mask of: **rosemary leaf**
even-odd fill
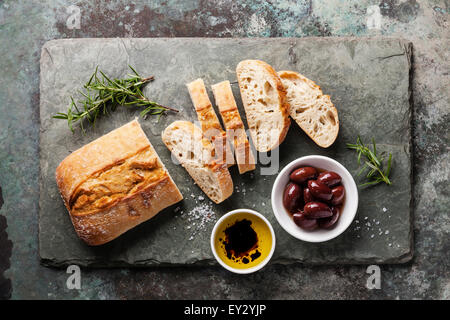
[[[366,173],[366,177],[369,181],[360,185],[360,187],[368,186],[377,184],[383,182],[389,185],[392,184],[389,178],[390,173],[392,165],[392,155],[390,152],[387,163],[386,167],[383,171],[383,164],[385,157],[385,153],[383,152],[377,156],[377,149],[376,144],[374,139],[372,139],[372,150],[362,142],[361,138],[358,135],[356,144],[347,143],[347,148],[354,150],[358,153],[357,160],[358,165],[361,165],[361,158],[363,154],[366,158],[362,167],[358,170],[357,176],[360,176],[363,171],[368,169],[368,172]]]
[[[146,78],[142,78],[133,67],[129,66],[133,73],[126,78],[122,79],[112,79],[97,67],[87,83],[83,87],[85,91],[78,91],[84,99],[76,103],[73,97],[69,97],[71,101],[67,113],[58,112],[52,118],[66,120],[69,128],[73,132],[74,130],[73,125],[79,121],[81,129],[84,133],[83,121],[87,121],[94,127],[97,119],[101,114],[106,115],[111,111],[115,111],[118,106],[125,106],[134,105],[145,108],[141,113],[141,117],[149,115],[158,115],[158,120],[161,115],[167,111],[171,111],[178,112],[178,110],[165,106],[159,104],[146,98],[142,92],[142,88],[149,82],[154,80],[153,76]]]

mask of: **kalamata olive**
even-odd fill
[[[309,189],[310,188],[304,188],[303,191],[303,198],[305,203],[311,202],[315,200],[314,199]]]
[[[299,211],[293,214],[293,219],[296,224],[299,225],[300,222],[306,219],[306,217],[303,211]]]
[[[307,180],[314,179],[317,177],[317,171],[315,168],[311,167],[302,167],[293,171],[290,175],[290,179],[295,182],[299,184],[301,184],[307,181]]]
[[[340,209],[336,207],[333,206],[331,209],[332,213],[332,216],[330,217],[318,219],[318,221],[319,227],[327,229],[334,227],[340,216]]]
[[[332,195],[331,204],[335,206],[338,205],[342,204],[345,196],[345,190],[343,186],[341,185],[332,189]]]
[[[300,186],[295,183],[290,182],[286,185],[283,196],[283,203],[285,207],[288,211],[292,213],[295,212],[298,207],[301,200],[302,194],[302,190]]]
[[[293,221],[297,224],[297,225],[303,229],[310,231],[312,231],[318,228],[318,224],[316,219],[311,219],[301,218]]]
[[[312,201],[314,202],[309,202],[305,204],[304,209],[304,213],[308,219],[311,219],[324,218],[332,216],[332,212],[329,206],[324,203],[316,201]]]
[[[331,200],[332,196],[331,189],[326,185],[316,180],[309,180],[308,183],[308,188],[314,198],[327,201]]]
[[[341,176],[336,173],[331,171],[327,171],[319,174],[317,181],[318,181],[330,187],[332,187],[338,185],[341,181]]]

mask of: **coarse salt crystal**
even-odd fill
[[[191,234],[190,235],[189,240],[193,240],[197,234],[205,230],[207,223],[211,220],[215,219],[215,214],[210,205],[204,203],[193,208],[188,212],[186,214],[187,218],[186,219],[190,224],[185,228],[191,230]]]

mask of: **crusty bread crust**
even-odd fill
[[[149,142],[137,121],[132,121],[124,126],[108,133],[73,152],[60,163],[56,170],[56,180],[61,193],[64,199],[69,199],[77,187],[90,176],[119,161],[128,158],[149,145]]]
[[[204,135],[208,139],[213,143],[215,149],[216,159],[225,163],[229,166],[234,165],[234,159],[230,143],[225,131],[223,129],[209,99],[204,83],[202,79],[198,79],[187,84],[188,90],[195,109]]]
[[[218,107],[225,127],[227,131],[227,135],[233,142],[236,160],[239,172],[241,174],[255,169],[255,160],[246,134],[244,125],[241,118],[232,92],[230,83],[228,80],[212,85],[212,88],[216,104]]]
[[[182,196],[178,189],[170,177],[167,176],[161,180],[148,186],[144,189],[128,197],[124,198],[116,204],[101,211],[87,215],[70,215],[74,227],[79,237],[89,245],[94,246],[100,245],[108,242],[112,240],[141,223],[146,221],[153,217],[163,209],[182,200]]]
[[[278,73],[287,92],[287,100],[289,107],[289,114],[297,123],[304,132],[317,144],[321,147],[326,148],[332,145],[336,139],[339,131],[339,123],[338,112],[331,100],[329,95],[324,95],[320,87],[315,82],[296,72],[290,71],[279,71]]]
[[[192,123],[188,121],[175,121],[168,126],[162,133],[162,140],[178,161],[188,172],[201,189],[214,203],[219,203],[230,197],[233,191],[233,182],[226,164],[218,162],[213,156],[214,148],[212,144],[203,134],[201,130]]]
[[[76,232],[80,238],[90,245],[101,245],[117,237],[137,225],[149,219],[165,208],[180,201],[183,197],[159,158],[143,131],[138,122],[135,120],[97,139],[75,151],[64,159],[56,169],[56,181],[65,205],[69,213]],[[150,149],[151,161],[155,161],[162,172],[158,179],[147,184],[125,196],[116,198],[105,206],[79,214],[73,208],[73,199],[78,192],[77,188],[85,182],[121,163],[145,149]],[[97,191],[91,190],[92,194]]]
[[[268,63],[258,60],[244,60],[237,65],[236,72],[242,99],[247,118],[248,125],[253,142],[257,151],[262,152],[267,152],[279,146],[284,140],[287,134],[290,124],[288,105],[286,99],[286,91],[276,71]],[[258,82],[264,82],[263,88],[258,87],[259,92],[251,98],[249,92],[258,90],[249,87],[246,82],[249,78],[247,75],[248,70],[257,70],[264,78]],[[269,119],[277,126],[269,128],[271,135],[270,137],[260,137],[267,134],[266,130],[259,131],[258,127],[261,123],[266,126]],[[267,84],[274,96],[275,94],[275,102],[272,97],[268,97],[265,86]],[[260,115],[266,112],[271,114],[262,119]],[[275,109],[267,108],[267,105],[274,105]],[[255,111],[255,108],[260,109]]]

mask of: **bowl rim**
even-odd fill
[[[353,177],[349,171],[340,163],[336,160],[326,156],[318,155],[308,155],[306,156],[300,157],[290,162],[286,165],[282,169],[277,176],[272,186],[271,199],[272,210],[278,222],[283,229],[292,236],[298,239],[306,242],[315,243],[325,242],[334,239],[339,236],[346,231],[351,224],[354,220],[357,213],[358,209],[359,198],[358,189]],[[275,204],[275,197],[282,196],[277,194],[275,190],[280,182],[281,178],[287,174],[285,173],[300,162],[315,160],[321,159],[331,163],[336,166],[340,168],[349,178],[350,183],[350,187],[355,190],[355,196],[351,200],[354,204],[355,210],[349,214],[352,215],[347,224],[343,227],[341,231],[331,236],[320,238],[313,239],[309,238],[307,239],[300,233],[293,232],[287,228],[281,220],[280,213]]]
[[[271,224],[265,216],[258,212],[251,209],[242,208],[238,209],[235,209],[224,214],[215,224],[211,233],[210,241],[211,249],[215,258],[221,266],[230,271],[239,274],[247,274],[255,272],[263,268],[271,259],[273,255],[275,248],[276,244],[276,240],[275,233]],[[229,217],[239,213],[247,213],[259,217],[268,227],[270,231],[272,238],[272,244],[271,249],[267,257],[263,260],[257,265],[249,268],[241,269],[234,268],[226,264],[218,255],[215,248],[215,237],[218,229],[222,222]]]

